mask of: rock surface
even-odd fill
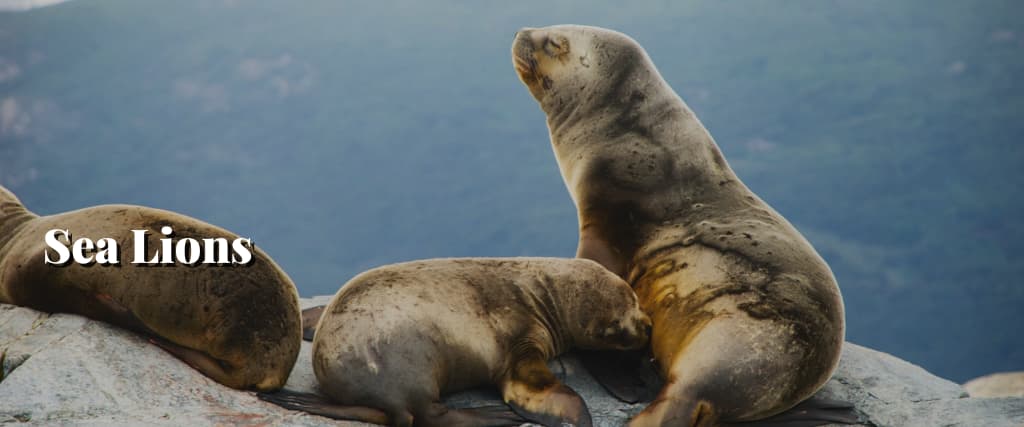
[[[26,425],[126,426],[145,425],[187,426],[240,425],[355,426],[366,424],[336,421],[286,410],[258,400],[253,393],[234,390],[212,381],[135,334],[74,315],[41,313],[28,309],[0,304],[0,422]],[[969,398],[962,387],[890,355],[847,343],[837,372],[819,395],[855,403],[867,426],[1024,426],[1024,398]],[[597,426],[620,426],[644,406],[623,404],[606,394],[570,355],[552,363],[553,370],[586,399]],[[315,381],[310,363],[310,345],[305,343],[286,387],[293,390],[315,392]],[[500,400],[495,391],[473,391],[449,396],[448,403],[454,406],[473,406]],[[303,307],[326,303],[329,296],[303,300]]]

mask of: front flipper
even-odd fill
[[[158,336],[154,335],[149,338],[150,343],[154,344],[187,364],[205,375],[222,384],[235,388],[249,388],[252,384],[240,384],[234,373],[236,369],[225,361],[215,358],[204,352],[176,344]]]
[[[605,390],[618,399],[626,403],[649,402],[655,398],[664,384],[652,359],[645,350],[635,350],[631,351],[576,351],[577,356],[586,369]]]
[[[231,376],[227,364],[203,352],[176,344],[160,336],[149,328],[128,309],[106,294],[96,294],[97,306],[102,312],[107,321],[136,332],[145,335],[151,343],[161,348],[207,376],[222,383],[234,385],[229,381]]]
[[[792,408],[780,414],[765,419],[748,422],[727,424],[728,427],[813,427],[828,424],[856,424],[862,422],[851,403],[816,397],[811,397]]]
[[[101,293],[97,293],[95,296],[96,307],[90,307],[85,315],[89,317],[104,321],[141,334],[149,336],[159,336],[148,327],[133,313],[126,307],[118,302],[110,295]]]
[[[303,339],[307,341],[312,341],[316,330],[317,325],[326,307],[322,305],[302,310],[301,315],[302,323]]]
[[[289,409],[340,420],[352,420],[385,425],[389,423],[389,417],[383,411],[372,408],[356,406],[345,406],[337,404],[324,397],[308,393],[302,393],[285,390],[280,390],[272,393],[257,393],[257,397],[261,400]]]
[[[513,362],[510,372],[501,385],[504,399],[515,412],[524,418],[546,426],[559,427],[568,424],[579,427],[592,427],[591,416],[585,402],[575,391],[558,381],[548,368],[544,359],[537,352]]]
[[[96,305],[89,309],[93,311],[90,317],[98,318],[146,336],[152,344],[156,345],[217,382],[236,388],[244,388],[250,385],[239,383],[232,366],[226,362],[215,358],[204,352],[174,343],[164,338],[148,327],[126,307],[119,303],[107,294],[95,294]]]

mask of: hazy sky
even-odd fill
[[[61,3],[69,0],[0,0],[0,11],[25,10]]]

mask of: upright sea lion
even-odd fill
[[[178,264],[154,266],[136,265],[124,259],[117,265],[83,265],[73,262],[61,267],[45,263],[45,234],[52,229],[69,230],[74,238],[111,238],[121,246],[124,254],[134,253],[132,229],[147,230],[147,259],[152,258],[163,234],[157,232],[166,225],[172,227],[175,238],[222,238],[231,243],[237,236],[228,231],[186,216],[163,210],[130,205],[104,205],[43,217],[30,213],[10,191],[0,186],[0,303],[14,304],[48,312],[76,313],[152,336],[156,343],[218,382],[234,388],[264,390],[280,388],[286,381],[300,350],[301,336],[298,297],[294,284],[272,259],[256,247],[251,248],[252,260],[248,265]]]
[[[779,414],[811,396],[826,382],[837,365],[844,336],[843,302],[829,267],[794,227],[750,190],[734,174],[706,129],[660,75],[642,47],[628,36],[609,30],[578,25],[519,30],[511,47],[515,69],[544,112],[561,173],[578,210],[580,236],[577,257],[593,259],[630,282],[654,324],[650,347],[666,383],[655,401],[630,422],[634,426],[713,425],[724,422],[756,420]]]
[[[321,390],[335,401],[332,405],[306,395],[284,392],[260,395],[264,399],[287,407],[336,418],[351,419],[402,426],[517,425],[522,422],[499,413],[449,409],[440,402],[441,394],[488,384],[498,385],[506,401],[525,419],[549,425],[591,426],[591,420],[584,401],[550,372],[545,362],[573,347],[604,349],[634,349],[644,347],[649,337],[650,319],[642,313],[635,295],[627,283],[591,260],[543,258],[467,258],[426,260],[389,265],[363,272],[344,285],[324,311],[314,335],[312,364]]]

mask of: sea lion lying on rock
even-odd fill
[[[506,402],[523,418],[550,426],[571,425],[591,426],[591,418],[583,400],[572,390],[557,380],[545,363],[573,347],[600,349],[636,349],[646,345],[651,321],[640,310],[636,296],[626,282],[591,260],[544,258],[469,258],[426,260],[389,265],[363,272],[344,285],[323,312],[313,337],[313,367],[321,390],[334,401],[286,392],[260,395],[263,399],[291,408],[329,417],[403,426],[517,425],[524,421],[502,409],[450,409],[441,403],[440,395],[486,384],[498,385]]]

